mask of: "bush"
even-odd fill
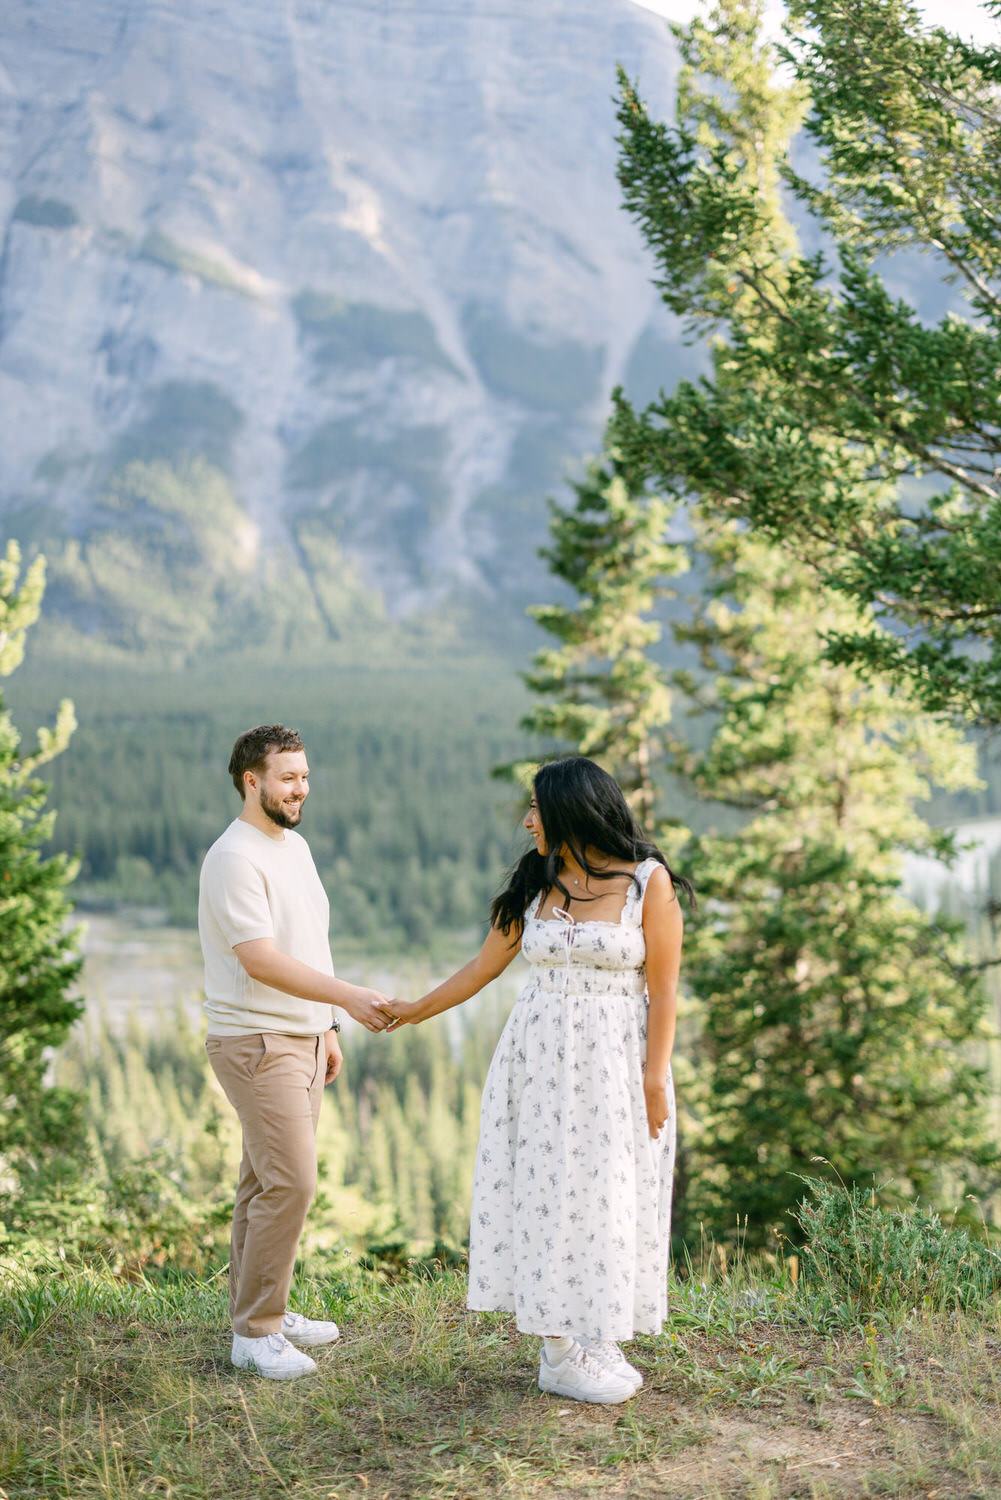
[[[1001,1289],[1001,1256],[986,1243],[972,1238],[967,1230],[944,1224],[939,1214],[914,1206],[901,1210],[885,1210],[876,1203],[881,1187],[849,1189],[818,1178],[802,1178],[809,1191],[793,1213],[805,1237],[802,1253],[810,1280],[825,1286],[833,1295],[846,1297],[858,1315],[924,1306],[940,1309],[973,1307]]]

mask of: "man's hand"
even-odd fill
[[[369,1030],[375,1032],[383,1030],[391,1018],[391,1012],[383,1008],[392,1004],[387,997],[377,990],[359,986],[352,986],[347,996],[338,1000],[338,1005]]]
[[[418,1001],[406,1001],[393,999],[385,1002],[384,1009],[388,1019],[387,1031],[393,1031],[405,1024],[417,1024],[420,1018],[414,1015],[419,1005]]]
[[[329,1085],[337,1078],[343,1063],[343,1056],[339,1043],[337,1032],[333,1030],[329,1030],[325,1033],[324,1040],[326,1056],[325,1086]]]
[[[644,1078],[644,1090],[649,1130],[652,1139],[657,1139],[669,1116],[669,1110],[665,1082]]]

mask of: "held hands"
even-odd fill
[[[652,1139],[657,1139],[670,1115],[665,1082],[644,1077],[644,1090],[649,1131]]]
[[[420,1003],[389,998],[377,990],[356,985],[349,999],[339,999],[338,1004],[354,1019],[371,1031],[391,1031],[408,1022],[416,1023],[421,1017],[413,1015]],[[329,1083],[336,1074],[327,1077]]]
[[[354,1019],[373,1032],[381,1031],[387,1027],[390,1012],[386,1009],[393,1006],[398,1002],[393,1002],[380,992],[374,989],[355,985],[351,998],[338,1000],[339,1005]]]
[[[405,1024],[417,1024],[422,1017],[415,1014],[419,1007],[420,1001],[393,1000],[386,1002],[385,1008],[391,1019],[386,1027],[386,1031],[394,1031]]]

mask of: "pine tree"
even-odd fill
[[[740,1216],[751,1243],[761,1243],[800,1195],[795,1172],[816,1172],[813,1157],[827,1155],[847,1180],[896,1179],[896,1191],[937,1198],[995,1160],[984,1130],[984,1074],[969,1055],[982,1042],[985,1001],[975,974],[961,965],[956,931],[932,922],[900,895],[900,849],[944,848],[912,809],[931,783],[956,787],[975,782],[972,750],[880,677],[868,682],[824,655],[829,634],[880,640],[873,616],[829,590],[823,574],[727,521],[729,473],[710,447],[681,485],[695,532],[693,550],[710,574],[710,603],[677,637],[703,651],[702,674],[679,678],[682,686],[713,709],[713,735],[707,751],[682,753],[675,762],[709,804],[737,809],[743,824],[738,833],[694,838],[679,859],[702,895],[702,914],[689,924],[683,977],[703,1016],[694,1081],[681,1093],[688,1122],[680,1227],[690,1235],[700,1219],[724,1235]],[[578,592],[580,603],[535,612],[562,645],[538,658],[529,685],[557,700],[531,715],[525,725],[592,752],[613,729],[603,685],[615,680],[622,656],[664,725],[668,700],[660,674],[645,652],[657,637],[655,578],[680,570],[676,555],[644,576],[639,618],[620,571],[623,513],[613,514],[607,483],[580,486],[574,511],[554,511],[550,569]],[[708,153],[747,212],[737,250],[783,288],[796,239],[782,214],[777,163],[801,111],[801,99],[776,82],[772,58],[760,38],[760,6],[722,0],[708,22],[697,21],[682,37],[681,103],[699,151]],[[688,428],[690,395],[660,401],[655,436],[622,406],[611,428],[627,494],[641,497],[670,445],[703,441],[702,428]],[[886,500],[886,492],[834,436],[810,433],[811,450],[822,470],[855,485],[866,504]],[[769,388],[745,390],[729,344],[714,347],[713,386],[735,402],[762,403]],[[696,270],[724,304],[756,312],[728,266]],[[802,511],[823,510],[828,491],[803,485],[796,497]],[[706,306],[673,287],[674,310],[705,320]],[[642,782],[649,811],[658,776],[647,762]],[[613,742],[624,765],[636,753],[620,729]],[[767,326],[756,330],[762,370],[768,367]],[[659,540],[673,502],[660,499]],[[643,185],[652,196],[664,188],[652,172]],[[616,609],[641,628],[623,634]]]
[[[834,630],[876,630],[871,618],[838,596],[819,596],[813,574],[775,547],[704,516],[697,524],[714,579],[702,615],[679,634],[698,645],[710,680],[692,686],[717,719],[710,745],[683,766],[705,799],[741,810],[740,832],[695,838],[684,855],[698,882],[703,911],[688,924],[684,977],[701,1004],[699,1067],[688,1103],[700,1123],[688,1165],[687,1232],[702,1221],[722,1236],[740,1226],[748,1244],[761,1244],[774,1230],[790,1232],[789,1210],[803,1193],[800,1175],[817,1174],[816,1158],[825,1158],[847,1183],[887,1185],[889,1193],[952,1206],[997,1163],[985,1115],[986,998],[976,970],[963,963],[960,925],[932,920],[901,894],[901,851],[937,852],[944,845],[914,810],[933,784],[954,789],[976,783],[973,749],[953,729],[923,714],[908,695],[825,659],[824,637]]]
[[[10,1162],[16,1153],[40,1151],[64,1138],[71,1125],[71,1095],[44,1086],[47,1050],[60,1042],[82,1009],[82,1002],[67,993],[80,970],[73,933],[66,926],[71,909],[66,890],[75,871],[65,855],[43,858],[39,850],[51,833],[54,814],[42,812],[48,788],[36,778],[39,767],[65,749],[75,725],[71,703],[63,701],[53,728],[40,728],[35,752],[21,756],[19,735],[0,698],[0,1155]],[[21,560],[18,544],[10,542],[0,566],[0,675],[9,675],[22,661],[27,632],[38,617],[44,590],[44,562],[36,559],[20,580]]]
[[[567,750],[596,758],[618,779],[642,825],[650,822],[656,799],[653,768],[662,757],[663,736],[672,708],[663,674],[646,654],[659,641],[663,629],[653,613],[671,578],[686,567],[685,549],[665,539],[674,506],[651,492],[617,445],[614,425],[609,425],[603,457],[588,463],[584,480],[573,485],[576,501],[567,507],[550,500],[550,544],[542,553],[554,577],[575,592],[571,602],[534,606],[529,613],[560,644],[539,651],[525,680],[534,693],[549,701],[536,705],[521,721],[522,728]]]
[[[834,659],[892,673],[935,711],[948,709],[987,725],[1001,722],[1001,217],[1001,50],[972,47],[942,29],[928,30],[913,0],[792,0],[786,58],[797,82],[784,123],[775,112],[781,89],[761,73],[775,62],[758,40],[760,5],[727,0],[681,37],[691,68],[708,76],[710,87],[681,95],[681,118],[671,127],[652,121],[629,81],[622,81],[620,177],[626,201],[655,257],[657,286],[694,333],[719,335],[726,348],[706,380],[681,384],[638,418],[631,455],[667,490],[713,492],[719,510],[787,543],[820,577],[894,626],[885,632],[838,633],[828,645]],[[938,321],[922,316],[890,287],[884,253],[917,253],[941,279]],[[814,237],[835,253],[804,253],[793,244],[777,210],[779,182],[796,196]],[[820,167],[807,178],[789,167],[786,128],[803,98],[809,101],[804,125]]]

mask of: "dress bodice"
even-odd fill
[[[643,898],[650,875],[659,862],[651,858],[638,865],[619,920],[575,919],[558,907],[552,919],[541,919],[537,913],[544,893],[540,892],[526,910],[521,951],[532,967],[530,982],[538,988],[558,990],[565,994],[605,994],[626,992],[642,996],[645,990],[645,942],[642,925]]]

